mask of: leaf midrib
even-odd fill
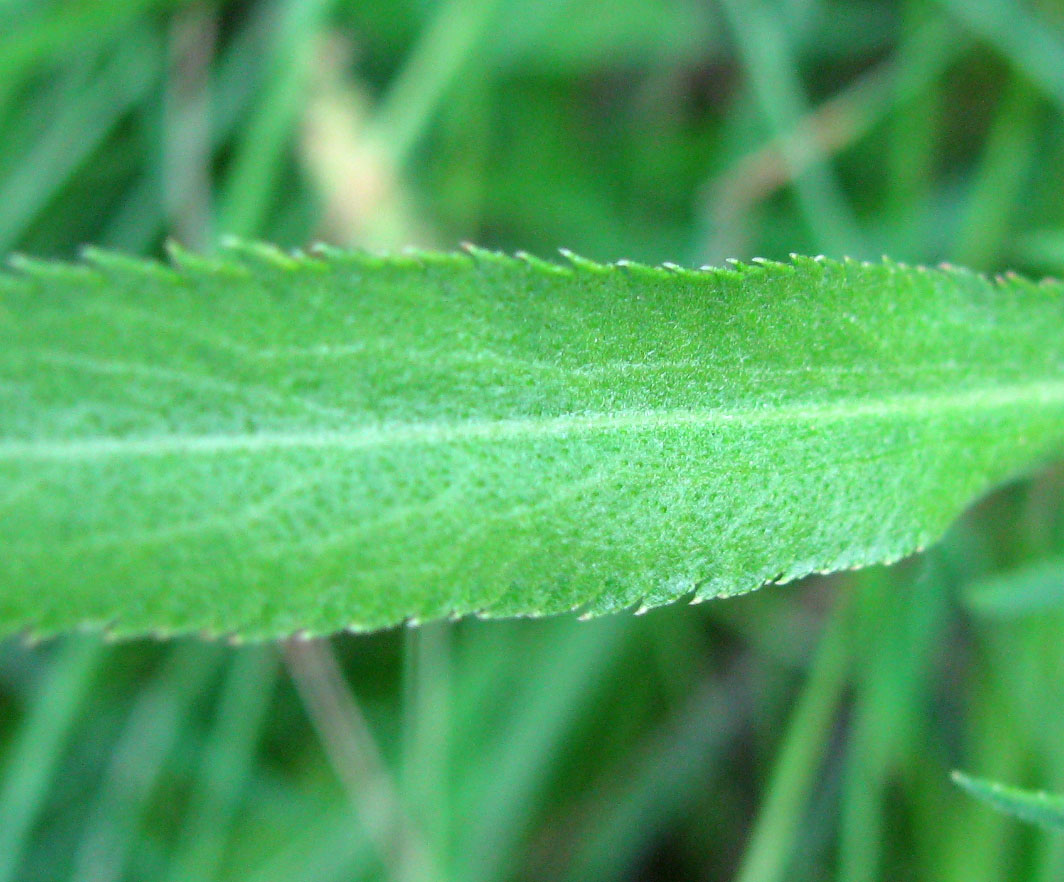
[[[560,437],[619,431],[641,431],[699,425],[759,425],[825,423],[865,419],[932,416],[948,412],[990,411],[1021,405],[1041,406],[1064,404],[1064,379],[974,388],[940,394],[908,393],[867,400],[843,399],[827,403],[770,404],[731,410],[726,408],[629,411],[465,420],[380,423],[347,430],[246,432],[225,434],[170,434],[116,438],[93,437],[51,441],[16,439],[0,441],[0,461],[77,461],[107,458],[164,456],[174,454],[208,455],[217,453],[301,449],[361,450],[413,445],[433,446],[468,441],[497,441]]]

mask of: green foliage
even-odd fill
[[[972,777],[955,770],[952,776],[955,783],[973,795],[989,804],[1000,811],[1025,821],[1043,826],[1050,829],[1064,831],[1064,797],[1051,795],[1043,792],[1030,791],[1008,786],[992,781]]]
[[[965,600],[970,609],[977,614],[993,618],[1009,618],[1040,613],[1064,605],[1064,557],[1053,557],[1036,561],[977,581],[965,590]]]
[[[0,640],[0,879],[225,882],[620,880],[1056,882],[1064,878],[1064,838],[990,810],[949,783],[954,767],[1064,793],[1064,606],[991,611],[973,602],[975,587],[1064,555],[1064,461],[983,498],[931,550],[910,560],[691,607],[675,603],[644,616],[445,621],[299,645],[335,654],[330,711],[310,722],[307,697],[268,663],[281,645],[241,647],[196,639],[100,641],[99,635]],[[1064,278],[1064,34],[1059,4],[989,0],[617,0],[381,0],[3,0],[0,16],[0,250],[72,261],[85,244],[158,259],[168,238],[207,252],[228,232],[297,249],[315,241],[371,249],[450,248],[462,241],[551,255],[562,244],[590,257],[700,266],[738,257],[823,253]]]
[[[810,259],[703,270],[595,264],[571,255],[569,267],[484,252],[377,257],[336,251],[292,257],[263,246],[238,246],[214,260],[177,252],[175,268],[96,252],[81,266],[27,262],[0,283],[0,490],[7,513],[0,528],[0,628],[49,632],[87,624],[121,633],[199,631],[257,637],[375,627],[453,615],[539,615],[577,609],[589,614],[742,593],[771,582],[897,559],[935,541],[970,500],[1058,451],[1064,439],[1064,288],[1014,279],[996,283],[963,271]]]

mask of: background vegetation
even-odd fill
[[[991,812],[950,784],[950,769],[1064,791],[1063,564],[1041,568],[1023,593],[979,581],[1064,549],[1060,467],[984,501],[941,546],[898,567],[805,582],[727,601],[596,620],[469,621],[314,643],[236,648],[190,640],[106,644],[87,634],[34,646],[19,638],[0,642],[0,879],[521,879],[1064,879],[1064,841]],[[1006,0],[617,0],[388,0],[267,0],[229,4],[158,0],[1,0],[0,5],[0,251],[72,258],[83,243],[159,255],[167,237],[206,250],[230,233],[298,247],[314,240],[369,247],[482,245],[549,255],[560,245],[595,258],[700,264],[798,251],[1051,273],[1064,270],[1064,5]]]

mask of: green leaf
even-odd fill
[[[1064,605],[1064,556],[1054,556],[999,573],[973,583],[964,590],[964,602],[973,613],[992,618],[1013,618],[1046,611]]]
[[[1064,830],[1064,797],[1036,791],[1027,791],[984,779],[974,778],[958,771],[954,771],[951,776],[954,782],[973,795],[983,800],[998,810],[1027,822],[1034,823],[1053,830]]]
[[[571,255],[567,266],[482,252],[379,257],[333,252],[288,256],[263,246],[242,246],[213,259],[177,253],[174,268],[96,252],[78,266],[21,262],[0,284],[0,631],[107,627],[120,634],[196,630],[256,637],[370,628],[449,615],[536,615],[576,609],[588,614],[739,593],[808,574],[894,560],[932,543],[976,496],[1059,452],[1064,440],[1064,298],[1061,285],[987,280],[963,271],[806,259],[700,271],[591,263]]]

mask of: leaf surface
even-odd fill
[[[984,801],[996,809],[1024,821],[1042,826],[1052,830],[1064,831],[1064,797],[1039,791],[1030,791],[1009,786],[993,781],[972,777],[955,770],[952,776],[955,783],[974,796]]]
[[[815,572],[895,560],[936,540],[962,509],[981,493],[1058,453],[1064,441],[1064,290],[1060,284],[989,280],[960,270],[794,258],[793,262],[701,270],[594,264],[571,255],[568,266],[481,252],[380,257],[337,252],[291,257],[262,246],[244,246],[210,259],[177,253],[172,267],[94,252],[80,266],[23,262],[0,280],[0,631],[107,627],[121,634],[194,630],[259,637],[379,627],[449,615],[537,615],[575,609],[591,613],[738,593]]]

